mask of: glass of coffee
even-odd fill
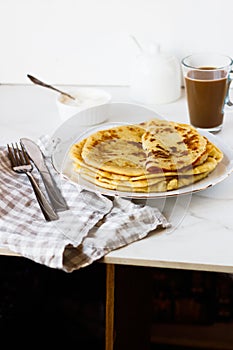
[[[233,62],[232,58],[224,55],[207,53],[205,54],[195,54],[185,57],[182,61],[182,69],[184,77],[185,86],[190,122],[194,127],[201,128],[213,133],[217,133],[221,130],[223,122],[225,105],[230,104],[229,97],[229,89],[231,81],[230,75],[232,68]]]

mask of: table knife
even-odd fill
[[[21,138],[20,141],[22,145],[28,154],[30,158],[39,172],[44,183],[47,193],[52,205],[56,211],[63,211],[68,210],[68,206],[66,202],[56,184],[45,162],[45,159],[43,154],[41,150],[37,144],[33,141],[27,138]]]

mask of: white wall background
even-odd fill
[[[130,35],[135,35],[139,40],[150,39],[160,43],[163,50],[174,54],[180,59],[185,55],[195,51],[217,51],[233,56],[233,42],[232,38],[233,28],[233,0],[0,0],[0,83],[30,83],[26,75],[29,73],[43,80],[54,84],[101,85],[127,85],[129,81],[130,68],[133,60],[138,50]]]

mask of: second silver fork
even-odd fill
[[[19,147],[17,143],[14,145],[7,145],[8,150],[8,154],[11,164],[13,171],[18,173],[22,173],[27,175],[29,179],[39,204],[42,212],[46,220],[49,221],[57,220],[58,216],[44,195],[37,183],[32,173],[33,167],[27,154],[23,147]]]

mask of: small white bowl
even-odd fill
[[[57,99],[56,102],[59,114],[62,121],[66,121],[66,120],[82,111],[86,110],[85,118],[80,118],[80,125],[92,125],[99,124],[105,121],[108,117],[107,110],[108,112],[108,104],[111,100],[111,95],[103,89],[88,87],[83,87],[72,90],[68,92],[77,99],[75,101],[64,95],[60,94]],[[98,106],[104,106],[100,109],[91,108]]]

